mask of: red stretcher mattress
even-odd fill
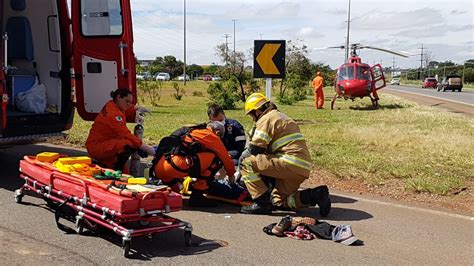
[[[123,214],[134,214],[139,213],[141,207],[144,211],[165,210],[166,200],[170,207],[170,212],[182,210],[182,196],[174,192],[168,190],[161,193],[154,193],[149,197],[142,199],[145,193],[139,193],[134,197],[126,197],[115,194],[91,183],[87,186],[90,201],[97,204]],[[85,193],[84,185],[74,177],[64,173],[54,172],[62,178],[53,178],[53,188],[79,198],[83,198]],[[54,171],[29,162],[25,160],[20,160],[20,172],[28,176],[37,181],[47,185],[51,185],[51,175]]]

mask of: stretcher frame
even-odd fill
[[[155,191],[145,194],[140,202],[140,208],[138,213],[124,214],[90,201],[88,186],[85,181],[75,178],[70,175],[54,171],[50,173],[50,184],[45,184],[37,180],[32,176],[22,172],[20,167],[20,178],[24,179],[25,183],[18,189],[14,193],[14,198],[16,203],[21,203],[26,191],[30,191],[42,197],[48,203],[58,204],[61,207],[65,205],[69,207],[75,212],[75,231],[79,234],[83,233],[85,222],[108,229],[122,237],[122,247],[124,257],[128,257],[130,253],[130,249],[132,238],[139,236],[145,236],[152,237],[154,234],[168,231],[173,229],[180,228],[184,230],[184,234],[185,246],[189,247],[191,245],[193,228],[191,224],[169,216],[166,214],[170,212],[170,207],[167,203],[164,209],[149,210],[145,211],[141,204],[148,198],[159,196],[166,198],[160,191]],[[84,191],[82,199],[55,188],[53,184],[55,179],[71,182],[82,185]],[[131,223],[136,221],[142,226],[138,229],[127,228],[126,223]],[[59,208],[55,208],[55,218],[57,226],[60,227],[59,221],[60,217]]]

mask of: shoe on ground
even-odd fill
[[[246,214],[253,214],[268,215],[272,214],[272,209],[270,205],[268,206],[267,206],[263,204],[260,205],[255,202],[250,205],[242,206],[240,212]]]
[[[290,215],[286,215],[288,216],[283,217],[278,224],[273,227],[271,231],[274,235],[280,236],[284,236],[284,232],[288,230],[288,229],[292,224],[292,218]]]

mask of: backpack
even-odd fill
[[[190,176],[203,179],[208,179],[211,177],[204,177],[200,176],[201,170],[201,166],[199,158],[196,154],[203,151],[212,152],[212,151],[205,149],[202,144],[195,140],[190,133],[196,129],[204,129],[208,126],[204,123],[193,126],[183,127],[173,133],[169,136],[162,138],[156,150],[155,156],[152,162],[152,167],[150,171],[150,177],[155,178],[154,170],[157,162],[164,156],[171,166],[178,171],[188,173]],[[172,155],[185,156],[189,159],[191,164],[189,169],[182,169],[171,160]],[[220,167],[220,160],[216,155],[212,164],[217,166],[210,169],[213,177]],[[186,140],[187,136],[191,141]]]

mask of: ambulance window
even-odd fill
[[[122,18],[122,13],[120,0],[81,0],[82,34],[85,36],[118,36],[123,33]]]

